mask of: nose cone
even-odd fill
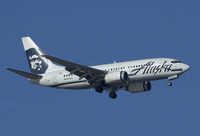
[[[182,67],[183,71],[185,72],[189,70],[190,68],[190,66],[186,64],[183,64]]]

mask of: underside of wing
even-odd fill
[[[65,66],[65,69],[71,73],[72,74],[76,75],[80,77],[80,79],[85,78],[89,81],[91,81],[91,82],[100,78],[103,78],[106,74],[106,72],[101,70],[78,64],[68,61],[64,60],[54,57],[53,57],[49,55],[44,55],[42,56],[52,61],[61,65]]]

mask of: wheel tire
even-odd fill
[[[168,82],[168,86],[172,86],[172,83],[170,82]]]
[[[112,90],[109,94],[109,97],[113,99],[116,99],[117,98],[117,94],[113,91]]]
[[[95,92],[102,93],[103,92],[103,88],[102,87],[98,87],[94,89],[97,91]]]

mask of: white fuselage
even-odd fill
[[[180,75],[189,69],[189,66],[180,62],[175,62],[178,60],[166,58],[156,58],[154,59],[148,59],[132,61],[123,62],[108,64],[103,65],[91,66],[93,68],[101,70],[106,71],[109,73],[119,71],[126,71],[131,82],[140,82],[147,81],[164,79],[168,79],[171,77]],[[79,89],[94,88],[87,82],[89,81],[84,78],[80,79],[81,78],[75,75],[69,73],[71,72],[66,71],[64,67],[60,67],[60,69],[49,73],[42,74],[43,78],[39,80],[40,79],[37,80],[31,79],[30,82],[33,83],[45,86],[60,88],[69,89]]]

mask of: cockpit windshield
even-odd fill
[[[178,60],[175,60],[171,61],[171,63],[180,63],[182,62]]]

